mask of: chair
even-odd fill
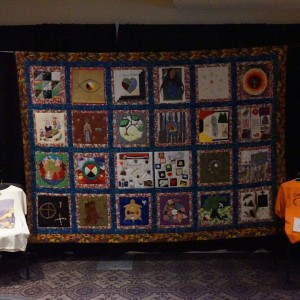
[[[22,186],[18,184],[10,183],[1,183],[0,186],[0,252],[20,252],[24,253],[25,258],[26,278],[29,279],[29,260],[27,248],[27,243],[29,235],[29,231],[26,220],[27,208],[26,199],[26,195]]]

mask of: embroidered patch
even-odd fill
[[[206,64],[204,65],[195,65],[196,83],[196,96],[197,102],[208,101],[231,101],[231,69],[230,64]]]
[[[153,67],[154,92],[155,103],[159,104],[168,103],[176,104],[177,103],[183,103],[190,102],[190,79],[189,70],[188,66],[170,66],[166,67]]]
[[[108,153],[74,153],[74,158],[75,186],[78,188],[109,188],[109,166]]]
[[[212,191],[208,192],[198,192],[198,225],[199,227],[223,225],[232,224],[233,218],[232,214],[233,212],[232,199],[233,195],[231,191]]]
[[[157,206],[158,226],[162,228],[169,228],[192,227],[192,193],[186,192],[181,192],[179,193],[157,193],[156,197],[157,201]]]
[[[15,227],[15,223],[14,206],[14,199],[2,199],[0,202],[0,229],[11,229]]]
[[[237,63],[237,92],[238,100],[250,99],[261,98],[269,98],[273,97],[273,65],[271,61],[260,61],[258,62],[249,62]]]
[[[85,148],[92,147],[99,147],[103,148],[108,146],[108,122],[107,111],[72,111],[72,118],[73,140],[73,145],[77,147]]]
[[[270,221],[272,218],[272,207],[271,195],[272,195],[270,186],[262,186],[262,187],[243,189],[239,190],[238,198],[239,198],[239,223],[245,223],[263,221]]]
[[[30,88],[31,96],[33,104],[61,104],[66,102],[65,91],[65,68],[57,66],[29,66],[30,80]]]
[[[262,182],[271,180],[271,147],[267,146],[263,146],[259,147],[251,147],[243,148],[239,149],[239,168],[238,166],[239,174],[239,183]]]
[[[112,68],[112,94],[113,104],[144,104],[148,102],[147,87],[147,69],[143,67],[122,67],[117,68]]]
[[[191,169],[191,151],[160,151],[154,153],[155,175],[155,187],[159,188],[190,187],[192,182]]]
[[[106,104],[105,89],[105,68],[71,68],[71,102],[74,104]]]
[[[149,146],[149,112],[145,110],[134,110],[130,111],[114,111],[114,147],[143,147]]]
[[[166,110],[155,110],[155,142],[156,146],[161,146],[190,145],[190,114],[189,110],[185,109],[170,109]]]
[[[151,194],[142,193],[140,194],[122,194],[116,195],[116,203],[117,223],[117,227],[121,229],[146,229],[151,228],[152,222],[152,205]]]
[[[198,151],[198,185],[217,185],[232,184],[232,150],[226,149],[222,149],[218,150],[202,150]]]
[[[77,224],[78,228],[87,229],[94,228],[103,229],[107,229],[111,228],[111,216],[110,195],[106,194],[76,194],[76,200]]]
[[[244,142],[249,142],[269,140],[271,139],[271,135],[272,119],[271,120],[272,112],[272,108],[271,104],[266,104],[264,105],[256,105],[238,106],[238,137],[239,141]]]
[[[130,152],[126,153],[117,153],[115,157],[115,181],[117,189],[132,188],[152,188],[154,179],[153,178],[153,170],[152,172],[153,162],[152,153],[148,152]]]
[[[36,205],[37,209],[37,223],[39,228],[71,228],[70,209],[70,196],[66,194],[46,194],[38,193],[36,201],[37,201]]]
[[[205,108],[197,109],[197,143],[227,143],[231,141],[231,109],[228,107],[224,107],[222,108]]]
[[[58,153],[50,152],[52,153],[45,152],[41,152],[37,151],[35,154],[36,166],[36,181],[37,187],[43,187],[62,188],[69,187],[69,174],[68,153]]]
[[[60,111],[38,110],[34,110],[33,114],[34,120],[34,127],[35,141],[36,145],[41,146],[47,147],[60,146],[67,146],[67,136],[66,132],[67,124],[67,116],[65,111]]]

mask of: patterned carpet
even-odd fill
[[[176,254],[129,252],[113,259],[107,256],[89,257],[78,257],[70,254],[59,257],[45,258],[32,255],[31,260],[30,279],[26,281],[26,273],[20,257],[3,257],[0,267],[0,299],[10,300],[15,299],[53,299],[60,300],[71,299],[136,300],[146,299],[151,300],[172,300],[183,299],[187,300],[200,299],[210,300],[229,299],[272,299],[277,300],[300,299],[300,262],[296,261],[291,267],[291,280],[288,284],[285,280],[285,262],[279,260],[276,266],[269,252],[261,253],[257,252],[247,253],[201,253],[193,252]]]

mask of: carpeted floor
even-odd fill
[[[26,281],[26,272],[19,258],[4,257],[0,266],[0,299],[10,300],[15,299],[52,299],[59,300],[72,299],[135,300],[145,299],[150,300],[172,300],[183,299],[187,300],[200,299],[210,300],[229,299],[227,300],[238,299],[248,300],[252,299],[277,300],[300,299],[300,261],[295,261],[291,267],[291,280],[288,284],[285,279],[285,262],[280,260],[275,264],[270,253],[190,253],[144,253],[130,252],[114,258],[106,256],[88,257],[88,258],[69,255],[47,259],[43,257],[31,257],[30,279]]]

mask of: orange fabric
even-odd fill
[[[293,227],[295,218],[300,218],[300,182],[295,180],[291,180],[281,184],[278,192],[276,201],[275,206],[275,213],[281,218],[285,218],[285,231],[291,243],[295,243],[300,241],[300,232],[293,231]]]

